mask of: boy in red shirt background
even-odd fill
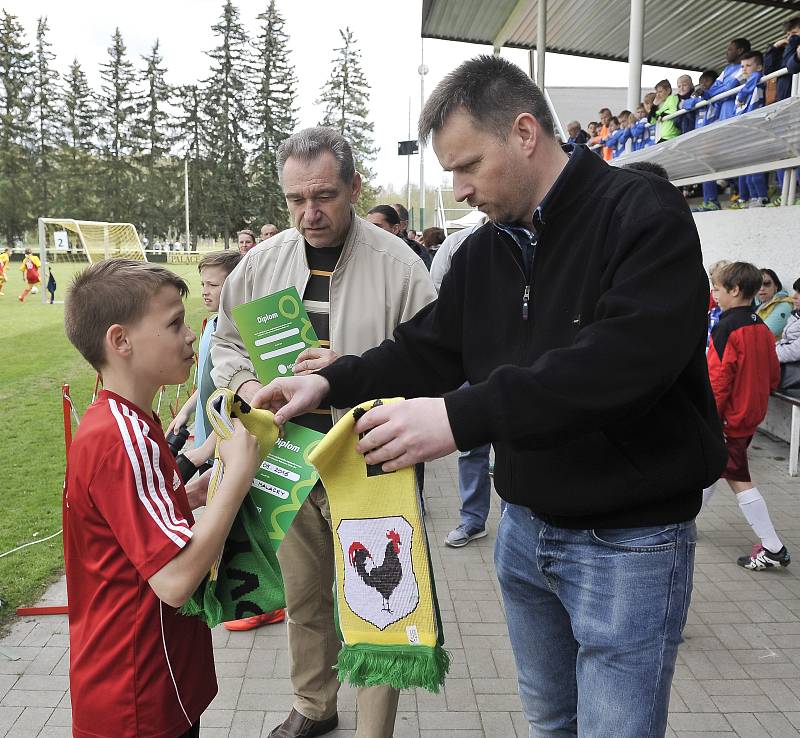
[[[780,371],[771,331],[753,311],[753,299],[761,286],[762,276],[758,268],[746,262],[734,262],[716,271],[712,277],[714,296],[722,311],[718,324],[713,328],[707,357],[710,379],[723,429],[728,455],[728,462],[722,476],[735,494],[742,513],[761,542],[754,546],[750,555],[740,557],[736,562],[745,568],[758,571],[770,568],[788,566],[791,560],[788,551],[775,531],[764,499],[752,481],[748,466],[747,449],[758,426],[766,415],[769,395],[780,383]],[[714,485],[703,491],[703,505],[709,501],[714,489]]]
[[[184,383],[193,363],[194,334],[184,322],[187,283],[165,268],[144,262],[115,259],[92,264],[75,278],[65,308],[66,336],[103,378],[104,389],[85,413],[69,452],[63,504],[64,544],[70,623],[70,680],[73,733],[77,738],[174,738],[199,735],[199,718],[217,692],[210,632],[201,620],[179,615],[176,610],[188,600],[219,554],[260,460],[256,440],[236,420],[233,438],[221,444],[220,453],[226,469],[221,485],[199,522],[194,522],[186,493],[152,404],[160,385]]]

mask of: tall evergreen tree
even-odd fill
[[[59,211],[66,216],[77,219],[98,220],[96,196],[91,184],[95,178],[97,148],[95,144],[97,107],[86,76],[76,58],[70,66],[63,80],[64,99],[63,132],[64,141],[59,152],[59,171],[62,184],[57,201]]]
[[[25,40],[23,27],[15,16],[4,10],[0,19],[0,228],[9,246],[23,236],[24,230],[32,224],[29,168],[30,164],[30,149],[34,140],[34,133],[30,120],[33,98],[30,82],[33,70],[32,55]]]
[[[133,187],[135,168],[134,160],[139,148],[135,137],[136,93],[136,75],[133,65],[127,58],[125,45],[118,27],[112,37],[112,43],[108,50],[109,60],[101,66],[101,92],[99,109],[101,148],[101,175],[98,179],[103,220],[120,221],[129,221],[135,216],[136,210]]]
[[[336,54],[333,60],[331,77],[324,85],[317,103],[325,106],[321,125],[332,127],[339,131],[351,144],[357,168],[363,179],[362,193],[358,204],[359,210],[364,210],[374,199],[375,191],[370,182],[373,176],[370,165],[377,155],[373,137],[374,127],[369,115],[369,86],[361,64],[361,55],[352,32],[348,27],[339,31],[344,45],[334,50]]]
[[[208,215],[207,193],[211,175],[211,166],[207,151],[207,123],[204,118],[202,94],[197,85],[185,85],[177,91],[176,105],[180,107],[177,124],[177,149],[179,154],[185,158],[188,167],[190,232],[192,237],[192,242],[196,243],[198,234],[211,235],[212,229]]]
[[[177,183],[180,178],[175,163],[169,156],[173,137],[170,130],[170,119],[168,109],[173,91],[164,79],[166,74],[157,39],[149,55],[142,57],[145,64],[142,80],[144,88],[137,106],[137,138],[141,147],[142,176],[138,180],[139,222],[143,224],[144,230],[151,238],[166,235],[171,226],[177,225],[176,220],[178,212]]]
[[[297,79],[289,59],[288,36],[284,29],[284,19],[277,10],[275,0],[270,0],[268,9],[257,17],[263,23],[258,40],[257,69],[258,79],[253,117],[254,127],[253,139],[255,151],[250,181],[253,200],[253,211],[264,219],[283,225],[287,222],[287,208],[278,179],[276,156],[278,145],[291,134],[297,123],[294,104],[296,93]]]
[[[206,99],[205,114],[208,120],[208,149],[214,157],[213,169],[214,187],[208,193],[208,205],[215,235],[222,235],[227,249],[231,235],[249,223],[247,174],[245,146],[248,138],[253,68],[252,50],[237,9],[230,0],[226,0],[220,20],[212,28],[220,44],[208,54],[212,61],[211,76],[204,82],[204,94]]]
[[[60,92],[57,85],[59,76],[51,64],[55,58],[47,35],[49,30],[47,19],[44,15],[38,19],[34,56],[33,85],[34,100],[33,111],[33,121],[35,132],[35,144],[33,152],[33,200],[34,216],[51,217],[53,207],[55,183],[56,150],[60,136],[60,116],[57,105]]]

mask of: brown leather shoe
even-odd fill
[[[269,734],[269,738],[312,738],[323,735],[334,730],[338,725],[338,713],[329,718],[321,721],[313,720],[304,716],[293,708],[286,720]]]

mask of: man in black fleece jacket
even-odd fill
[[[559,147],[543,95],[522,71],[504,59],[486,56],[467,61],[442,81],[427,102],[420,119],[420,138],[433,134],[433,147],[443,167],[453,172],[455,197],[481,209],[492,220],[468,238],[455,256],[437,300],[395,331],[394,338],[360,357],[347,356],[309,376],[275,380],[253,402],[275,410],[280,423],[326,400],[340,408],[373,398],[398,395],[416,399],[371,410],[356,425],[366,462],[388,471],[491,442],[496,448],[495,486],[508,503],[498,530],[495,556],[519,678],[520,692],[532,735],[663,736],[672,674],[690,599],[698,511],[703,488],[720,475],[726,456],[705,362],[707,288],[696,227],[680,193],[669,183],[646,172],[614,169],[582,147]]]

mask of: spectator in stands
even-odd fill
[[[644,97],[642,103],[648,116],[651,112],[656,95],[656,92],[648,92]]]
[[[691,108],[694,112],[695,119],[694,123],[696,129],[715,121],[713,106],[707,106],[695,109],[697,102],[683,106],[688,109]],[[719,75],[717,71],[709,69],[704,71],[700,76],[697,85],[694,90],[694,97],[700,98],[698,102],[703,99],[702,95],[715,82]],[[713,114],[709,119],[709,113]]]
[[[435,227],[431,227],[424,230],[422,234],[423,240],[423,245],[428,251],[432,261],[434,255],[443,241],[445,240],[445,231],[441,228]]]
[[[586,144],[590,137],[588,132],[583,130],[579,121],[575,120],[568,123],[567,128],[568,136],[567,143],[574,144]]]
[[[237,232],[238,251],[239,249],[240,254],[245,255],[250,250],[256,246],[256,238],[254,232],[248,229]]]
[[[587,124],[587,132],[590,139],[596,136],[598,131],[599,125],[596,121],[592,121]]]
[[[764,91],[763,86],[759,84],[763,75],[763,58],[761,53],[757,51],[750,51],[742,55],[741,60],[742,72],[745,84],[735,97],[736,115],[745,114],[764,106]],[[748,207],[762,207],[769,203],[767,173],[761,172],[739,177],[739,199],[735,206],[744,207],[746,203]]]
[[[707,347],[710,345],[711,333],[713,329],[719,322],[721,313],[721,309],[716,299],[713,286],[717,281],[717,276],[721,269],[728,266],[731,262],[727,260],[721,260],[711,264],[708,268],[709,279],[712,286],[709,299],[709,309],[708,313],[709,319]]]
[[[631,132],[628,124],[630,115],[629,111],[623,111],[617,116],[613,117],[609,126],[610,134],[604,145],[612,150],[612,158],[617,158],[625,153],[625,148],[627,140],[631,137]]]
[[[775,79],[775,100],[782,100],[787,98],[791,95],[792,75],[800,71],[800,16],[795,16],[784,22],[783,27],[784,35],[768,47],[764,55],[764,73],[769,74],[784,68],[789,68],[790,74]]]
[[[678,102],[678,109],[684,109],[684,102],[694,96],[695,85],[689,75],[681,75],[677,80],[676,86]],[[695,125],[695,115],[694,111],[690,111],[680,116],[674,120],[679,129],[681,134],[687,133],[694,129]]]
[[[409,218],[407,209],[401,203],[396,203],[391,206],[396,211],[400,221],[399,231],[396,234],[407,243],[412,250],[421,258],[429,271],[432,259],[430,254],[422,245],[418,238],[413,239],[409,238],[407,231],[408,222]]]
[[[267,223],[262,226],[260,230],[260,235],[262,241],[266,240],[279,233],[277,226],[271,223]]]
[[[655,96],[649,118],[651,123],[661,122],[657,143],[675,138],[682,132],[674,120],[663,120],[664,118],[677,112],[679,100],[677,95],[672,94],[672,87],[669,81],[665,79],[658,82],[655,87]]]
[[[742,55],[750,51],[751,47],[749,40],[742,38],[737,38],[730,41],[726,50],[726,65],[722,72],[710,87],[701,91],[698,96],[685,102],[685,107],[690,110],[702,99],[708,100],[714,96],[733,89],[739,86],[743,80],[740,60]],[[722,120],[732,117],[735,113],[735,100],[733,96],[721,101],[713,103],[706,107],[703,125],[708,125],[718,120]],[[693,212],[715,211],[721,209],[718,194],[716,181],[712,180],[703,183],[703,205],[693,208]],[[696,128],[700,122],[696,120]]]
[[[800,390],[800,278],[794,282],[792,299],[794,307],[785,327],[780,340],[776,345],[776,351],[781,367],[781,380],[779,389],[783,391]]]
[[[652,145],[655,143],[653,135],[652,126],[649,121],[646,107],[644,102],[637,104],[635,111],[631,117],[633,121],[630,131],[632,142],[632,150],[637,151]]]
[[[373,224],[386,231],[398,236],[400,229],[401,220],[396,210],[391,205],[378,205],[368,211],[366,219]]]
[[[598,144],[603,144],[603,141],[609,137],[609,124],[613,116],[609,108],[603,108],[599,111],[600,123],[596,135],[589,140],[589,145],[594,146]],[[604,146],[600,150],[601,156],[607,161],[612,158],[612,154],[611,150]]]
[[[614,153],[617,142],[621,134],[620,132],[619,120],[616,116],[612,116],[609,121],[606,127],[607,132],[607,136],[601,138],[600,142],[603,147],[603,158],[608,161],[614,158]]]
[[[752,302],[761,282],[759,270],[750,263],[736,262],[718,270],[714,284],[715,295],[722,310],[720,321],[712,333],[711,344],[707,353],[710,379],[728,450],[728,461],[722,476],[735,494],[741,511],[761,543],[753,547],[751,554],[740,557],[736,562],[742,567],[757,571],[788,566],[791,559],[772,523],[765,500],[751,480],[748,464],[747,449],[758,426],[766,415],[769,393],[779,385],[780,369],[767,327],[752,313]],[[703,492],[704,505],[708,503],[714,490],[714,484]]]
[[[782,284],[775,271],[769,268],[763,268],[760,270],[762,277],[762,283],[756,297],[756,305],[758,317],[766,323],[776,340],[780,338],[784,328],[793,308],[793,303],[787,292],[783,290]]]

